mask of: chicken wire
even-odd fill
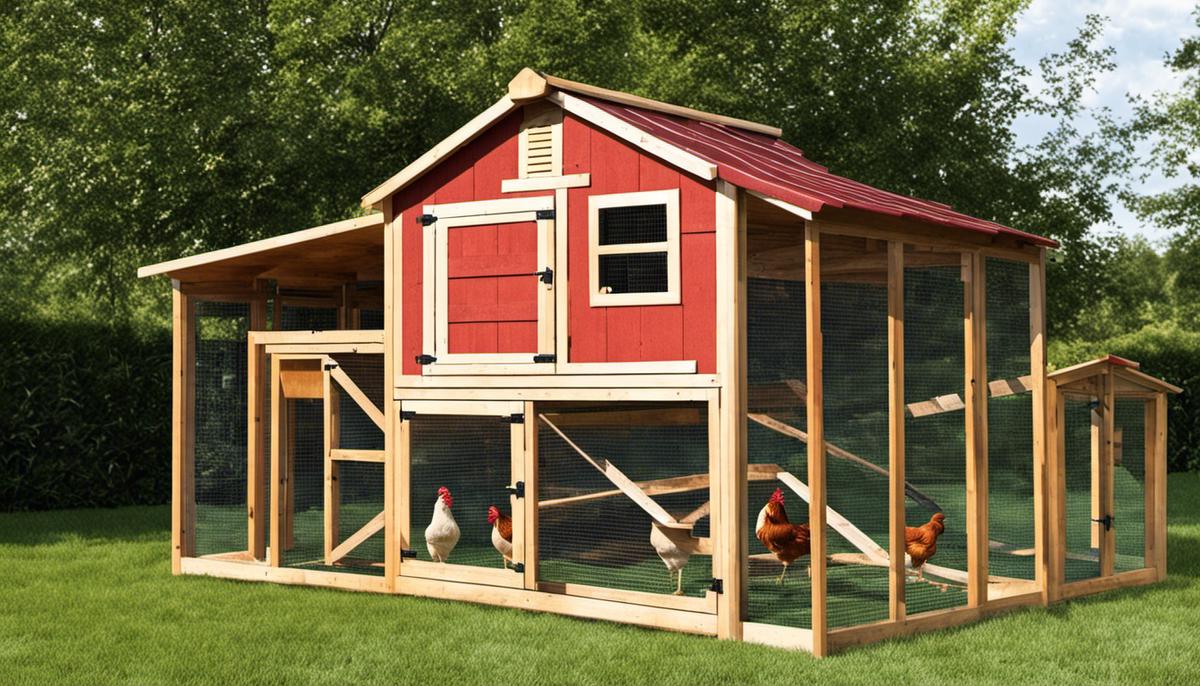
[[[804,282],[752,278],[747,280],[747,334],[748,410],[754,416],[765,416],[806,432],[806,307]],[[778,583],[780,564],[755,535],[757,517],[775,489],[784,485],[776,479],[754,478],[747,485],[749,570],[747,604],[744,617],[749,621],[811,629],[811,582],[805,571],[807,560],[798,560],[784,586]],[[752,420],[747,423],[748,462],[752,465],[774,464],[803,480],[807,480],[807,444]],[[785,509],[792,524],[803,524],[808,522],[808,506],[790,491],[785,497]]]
[[[431,561],[432,557],[426,543],[425,532],[433,519],[440,487],[449,489],[452,499],[451,512],[460,531],[460,537],[450,554],[446,563],[500,569],[505,565],[503,559],[492,543],[491,534],[493,526],[487,522],[488,507],[494,505],[506,515],[512,516],[508,486],[511,482],[511,425],[498,416],[458,416],[417,414],[410,421],[410,477],[407,485],[410,495],[410,547],[418,560]]]
[[[338,485],[338,539],[332,543],[335,547],[358,531],[384,510],[384,467],[382,463],[339,461],[333,463]],[[384,433],[341,385],[334,382],[331,388],[336,397],[338,413],[338,431],[335,448],[382,451],[384,447]],[[383,355],[333,354],[334,360],[374,406],[381,409],[383,402]],[[336,563],[346,571],[381,574],[384,560],[384,535],[382,528]]]
[[[1092,523],[1092,490],[1093,482],[1092,459],[1092,424],[1099,419],[1093,417],[1098,402],[1073,395],[1064,395],[1060,398],[1063,405],[1063,434],[1064,460],[1066,549],[1064,579],[1069,582],[1096,577],[1100,575],[1099,550],[1093,543],[1093,533],[1098,525]]]
[[[282,307],[281,320],[279,329],[287,331],[321,331],[338,329],[338,307],[322,307],[292,306],[284,304]]]
[[[672,573],[651,542],[653,519],[628,496],[615,491],[616,486],[541,418],[538,432],[539,582],[577,584],[663,594],[675,593],[679,577]],[[710,489],[704,485],[710,469],[706,414],[703,404],[662,406],[601,404],[585,407],[540,406],[538,410],[576,446],[602,466],[606,459],[628,478],[644,486],[649,481],[699,475],[700,489],[651,495],[652,499],[679,521],[711,501]],[[704,597],[713,578],[711,556],[693,550],[682,566],[682,595]],[[699,514],[691,535],[704,538],[710,535],[709,516]],[[558,504],[557,500],[584,496],[608,491],[605,497]],[[675,551],[691,547],[686,543],[665,550]]]
[[[1029,379],[1030,370],[1029,264],[988,257],[986,264],[986,366],[990,389],[988,395],[988,530],[990,541],[989,574],[1029,580],[1035,579],[1035,528],[1033,434],[1033,396],[1021,379]]]
[[[195,552],[196,556],[247,550],[247,331],[249,326],[250,308],[248,304],[200,301],[195,307],[195,425],[194,434]]]
[[[282,446],[286,451],[284,462],[287,475],[282,495],[284,511],[281,562],[283,566],[318,566],[324,564],[324,412],[322,399],[287,399],[285,426]]]
[[[1114,572],[1139,570],[1146,566],[1145,553],[1145,441],[1144,437],[1146,400],[1118,396],[1115,400],[1114,427],[1115,425],[1113,480],[1114,506],[1113,510],[1116,556],[1114,560]]]
[[[909,406],[939,397],[956,396],[959,404],[964,400],[965,373],[963,307],[964,290],[960,266],[905,267],[904,398]],[[967,542],[965,414],[960,406],[957,410],[939,411],[917,416],[910,410],[905,413],[905,474],[907,483],[932,501],[945,517],[943,533],[937,538],[937,552],[927,563],[966,573],[968,567]],[[964,605],[968,601],[965,584],[935,577],[926,570],[928,579],[947,585],[943,587],[914,579],[910,572],[905,589],[906,613],[910,615],[928,611]],[[908,498],[905,509],[907,526],[920,526],[930,521],[931,509]],[[950,397],[946,407],[955,405]]]

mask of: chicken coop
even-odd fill
[[[996,613],[1165,578],[1166,396],[1179,390],[1112,356],[1048,374],[1045,356],[1045,264],[1054,241],[836,176],[781,139],[779,129],[556,78],[526,68],[498,101],[361,199],[364,216],[141,268],[140,276],[167,275],[173,288],[173,573],[454,599],[757,642],[824,655],[858,644],[974,621]]]

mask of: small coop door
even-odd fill
[[[553,261],[554,201],[552,196],[427,206],[425,210],[428,224],[425,247],[425,284],[424,373],[469,373],[464,364],[505,365],[492,368],[491,372],[518,371],[528,373],[526,365],[554,363],[554,266]]]
[[[409,504],[406,522],[401,525],[403,552],[400,575],[415,577],[519,588],[524,587],[524,523],[522,499],[525,447],[523,403],[503,401],[403,401],[402,455],[407,456],[406,478],[400,487],[407,489]]]

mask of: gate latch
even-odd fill
[[[710,590],[716,593],[721,594],[723,593],[723,580],[718,578],[711,579]]]
[[[554,273],[551,267],[547,266],[541,271],[540,271],[531,274],[538,277],[540,282],[546,285],[552,285],[553,283]]]
[[[525,569],[525,565],[522,563],[513,563],[511,568],[513,572],[520,573],[524,573]]]
[[[415,550],[411,549],[401,549],[400,553],[402,558],[416,558],[417,554]]]
[[[1105,516],[1098,519],[1092,519],[1091,521],[1098,523],[1103,524],[1106,531],[1111,530],[1114,520],[1113,516],[1110,514],[1105,515]]]
[[[514,485],[508,486],[505,488],[509,493],[514,495],[518,498],[525,498],[525,481],[517,481]]]
[[[426,365],[433,364],[437,359],[435,356],[427,354],[420,354],[415,356],[416,364],[421,365]]]
[[[417,217],[418,222],[423,226],[427,226],[432,224],[437,221],[437,216],[430,214],[422,214]]]

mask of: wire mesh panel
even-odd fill
[[[1114,572],[1120,572],[1145,568],[1145,423],[1146,401],[1135,398],[1123,398],[1118,396],[1115,401],[1114,430],[1113,479],[1114,506],[1113,511],[1116,551],[1114,562]]]
[[[384,319],[383,310],[379,309],[362,309],[359,314],[359,328],[365,330],[380,330],[384,328]]]
[[[1035,574],[1034,542],[1035,532],[1033,430],[1033,401],[1030,369],[1029,264],[988,257],[986,267],[986,311],[988,398],[988,526],[990,542],[989,572],[993,575],[1032,580]]]
[[[822,275],[821,302],[823,350],[828,538],[827,604],[829,629],[888,619],[889,597],[888,569],[889,521],[888,291],[885,272],[875,272],[879,276],[866,282],[832,273]],[[844,257],[868,256],[872,249],[886,253],[887,244],[822,236],[822,261],[828,269]]]
[[[960,266],[906,266],[904,303],[905,319],[904,383],[906,404],[905,441],[906,483],[928,502],[919,503],[910,497],[906,502],[906,523],[907,527],[929,526],[934,512],[942,512],[944,529],[936,539],[936,551],[922,564],[924,580],[918,580],[910,571],[905,591],[907,614],[960,606],[967,602],[965,575],[967,570],[966,457],[964,401],[964,364],[963,285]]]
[[[381,574],[384,558],[383,529],[380,517],[384,509],[384,466],[382,462],[363,462],[361,458],[332,461],[329,468],[337,483],[332,495],[336,500],[336,539],[331,545],[338,546],[365,530],[374,532],[334,562],[348,571]],[[384,433],[345,388],[335,381],[331,386],[336,405],[338,431],[331,447],[349,451],[373,451],[381,461],[384,448]],[[383,402],[383,355],[335,354],[333,358],[355,386],[363,392],[368,402],[381,410]]]
[[[249,305],[242,303],[199,302],[196,307],[195,418],[195,555],[242,551],[247,550],[247,335],[250,313]]]
[[[416,560],[443,562],[447,564],[502,569],[507,565],[504,555],[493,541],[493,532],[501,518],[489,523],[489,508],[495,506],[502,518],[513,519],[507,487],[511,484],[512,452],[512,426],[497,415],[459,416],[417,413],[410,421],[410,476],[408,486],[410,497],[410,545]]]
[[[710,505],[709,456],[706,407],[698,404],[642,405],[597,404],[584,407],[539,406],[538,449],[539,582],[703,597],[709,588],[712,571],[708,510]],[[635,485],[621,486],[621,474]]]
[[[811,629],[811,585],[808,575],[795,569],[783,583],[778,582],[782,570],[779,560],[757,536],[759,514],[770,500],[775,489],[783,486],[769,466],[774,465],[802,480],[807,480],[807,443],[797,437],[807,431],[806,400],[806,301],[803,281],[776,280],[752,278],[747,281],[747,303],[748,428],[748,461],[750,465],[747,488],[749,563],[748,600],[745,615],[748,621]],[[784,510],[791,523],[807,524],[808,505],[792,492],[785,495]],[[801,570],[807,566],[807,560],[801,559],[796,564]],[[799,433],[787,433],[788,426]]]
[[[1092,540],[1099,532],[1092,520],[1093,476],[1093,427],[1099,422],[1094,416],[1096,401],[1071,395],[1063,397],[1063,438],[1064,456],[1066,553],[1064,579],[1069,582],[1100,576],[1098,541]]]
[[[291,331],[318,331],[338,329],[338,309],[334,307],[322,307],[292,306],[286,304],[282,306],[280,330]]]
[[[282,552],[281,560],[284,566],[318,566],[324,563],[324,403],[318,399],[303,398],[287,400],[286,405],[285,435],[280,437],[286,452],[287,486],[284,490]]]

